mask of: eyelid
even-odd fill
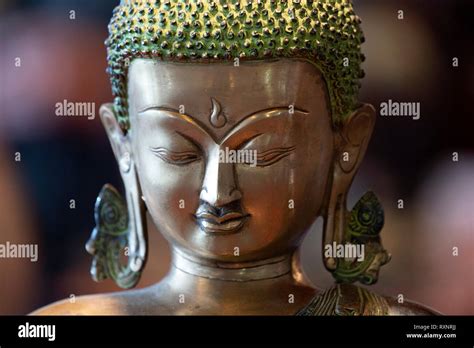
[[[283,158],[288,156],[294,151],[296,147],[294,146],[290,146],[292,147],[281,147],[270,149],[261,153],[257,153],[257,166],[268,166],[275,163],[279,161]]]
[[[296,148],[294,145],[289,147],[279,147],[270,149],[260,153],[257,153],[256,158],[256,166],[260,167],[264,167],[269,166],[278,162],[282,159],[290,155]],[[251,165],[254,163],[244,163],[247,165]]]
[[[200,160],[201,156],[198,152],[194,151],[180,151],[182,152],[168,150],[168,149],[160,147],[158,148],[150,147],[150,150],[158,157],[167,163],[171,164],[180,165],[185,165]]]

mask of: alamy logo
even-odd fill
[[[257,164],[257,150],[252,150],[244,149],[236,150],[230,149],[227,147],[224,149],[219,149],[219,163],[239,163],[248,164],[252,167],[255,167]]]
[[[335,242],[331,244],[326,244],[324,248],[324,256],[327,258],[342,258],[348,260],[352,260],[356,259],[359,263],[360,262],[364,261],[365,257],[365,244],[353,244],[349,243],[343,244],[339,244]]]
[[[29,258],[31,262],[36,262],[38,259],[38,244],[17,244],[11,243],[8,241],[4,244],[0,244],[0,258]]]
[[[380,116],[405,116],[412,117],[413,120],[419,120],[421,115],[420,112],[420,102],[399,102],[393,101],[390,99],[386,102],[382,102],[380,105]]]
[[[96,107],[94,102],[71,102],[64,100],[63,102],[59,102],[55,104],[55,112],[56,116],[82,117],[87,117],[88,120],[95,120],[95,111]]]
[[[19,325],[18,330],[18,338],[46,338],[50,341],[55,341],[55,325],[41,325],[31,324],[27,322],[23,325]]]

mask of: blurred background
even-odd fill
[[[109,182],[121,188],[115,161],[97,115],[101,104],[112,100],[106,69],[106,54],[103,42],[107,36],[107,24],[117,0],[0,0],[0,243],[36,243],[40,246],[38,263],[25,259],[0,259],[0,314],[24,314],[51,302],[71,296],[120,290],[110,281],[95,284],[89,276],[90,258],[83,247],[94,225],[93,212],[95,198],[104,183]],[[421,102],[421,119],[413,120],[409,117],[379,118],[365,161],[351,190],[349,201],[350,208],[368,188],[374,190],[382,201],[386,212],[386,224],[382,234],[385,246],[392,254],[392,261],[382,269],[379,283],[373,287],[376,291],[393,296],[399,295],[435,308],[445,314],[474,314],[474,148],[472,104],[474,97],[474,31],[472,17],[474,2],[469,0],[396,0],[372,1],[354,0],[356,11],[362,19],[366,40],[364,51],[367,57],[364,67],[366,72],[360,99],[374,105],[378,111],[381,101]],[[325,288],[332,284],[331,276],[322,267],[320,248],[322,221],[317,220],[303,245],[303,261],[307,274],[318,287]],[[169,265],[169,252],[165,240],[150,226],[150,258],[139,287],[150,285],[165,275]],[[76,102],[95,102],[96,118],[90,121],[87,117],[63,118],[55,116],[55,104],[64,100]],[[405,209],[398,209],[398,199],[403,199]],[[458,152],[459,161],[453,162],[453,152]],[[453,58],[458,58],[459,66],[453,67]],[[458,248],[458,256],[453,255],[453,247]],[[69,208],[72,198],[76,209]],[[14,161],[19,153],[22,161]],[[72,10],[76,19],[70,19]]]

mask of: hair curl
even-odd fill
[[[174,61],[213,60],[288,58],[304,58],[316,65],[323,75],[327,85],[334,124],[342,120],[355,109],[360,85],[359,79],[364,75],[361,65],[364,59],[361,48],[364,38],[360,26],[360,20],[355,14],[350,0],[242,0],[211,1],[191,0],[123,0],[114,10],[109,27],[109,36],[105,43],[107,47],[108,72],[111,79],[115,113],[121,126],[125,131],[129,129],[127,90],[128,67],[134,58],[157,58]]]

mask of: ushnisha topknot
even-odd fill
[[[316,65],[323,75],[328,88],[334,124],[342,120],[356,108],[358,91],[360,87],[359,79],[364,75],[361,64],[364,59],[361,48],[364,38],[360,26],[360,20],[355,14],[350,0],[265,0],[228,0],[224,1],[176,0],[123,0],[114,10],[109,27],[109,36],[105,43],[108,51],[108,69],[111,79],[115,111],[121,126],[125,131],[129,129],[127,90],[128,67],[134,58],[157,58],[169,61],[216,60],[287,58],[304,58]]]

